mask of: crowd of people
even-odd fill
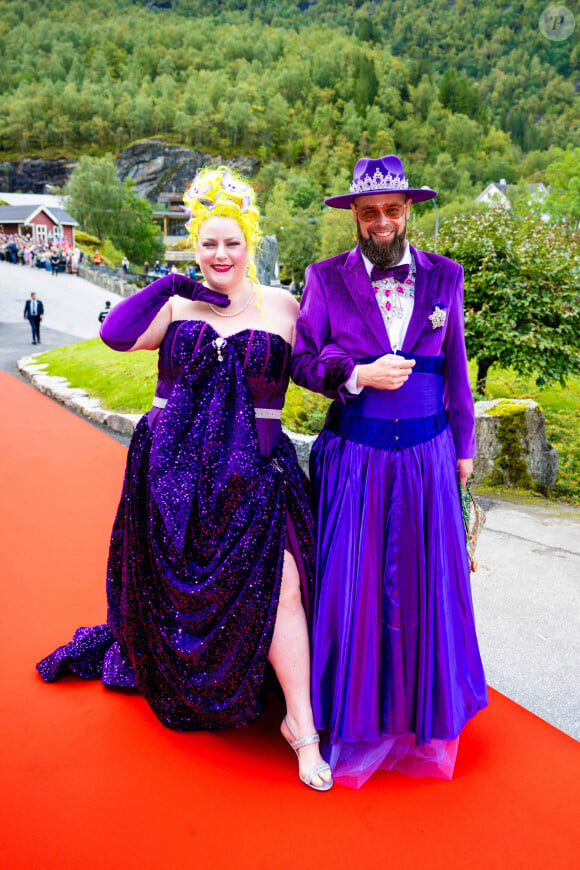
[[[161,277],[170,274],[183,274],[174,262],[170,268],[168,261],[162,264],[157,259],[152,267],[146,260],[143,266],[143,274],[146,276],[150,276]],[[184,273],[189,277],[194,278],[196,277],[197,271],[194,264],[186,264],[184,267],[185,271]]]
[[[79,265],[83,259],[83,253],[77,248],[63,242],[56,243],[49,241],[38,241],[29,236],[22,236],[15,234],[0,233],[0,261],[31,267],[43,268],[55,275],[61,272],[67,272],[71,274],[78,274]]]
[[[54,274],[65,272],[72,274],[78,274],[79,265],[84,262],[99,266],[105,263],[99,250],[86,257],[83,251],[65,242],[41,241],[35,240],[30,236],[23,236],[16,234],[0,233],[0,260],[18,265],[43,268]],[[160,277],[170,274],[178,274],[182,272],[175,264],[171,265],[156,260],[152,267],[146,260],[142,267],[144,276]],[[124,255],[120,268],[121,276],[126,277],[132,270],[128,258]],[[188,277],[195,278],[197,273],[195,265],[186,264],[183,271]]]

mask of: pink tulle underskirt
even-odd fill
[[[384,737],[375,741],[339,741],[331,746],[323,738],[323,749],[322,754],[331,767],[334,780],[342,785],[357,789],[377,770],[390,770],[395,769],[406,775],[418,777],[430,776],[448,780],[452,779],[458,748],[459,737],[449,741],[434,739],[423,746],[417,748],[413,733],[397,737]]]

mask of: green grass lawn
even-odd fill
[[[155,389],[157,370],[157,354],[147,351],[119,353],[110,350],[98,338],[40,354],[38,360],[48,365],[47,373],[67,378],[72,386],[83,388],[89,395],[100,399],[104,407],[124,413],[142,413],[150,408]],[[488,398],[529,398],[538,402],[545,412],[547,437],[558,451],[559,469],[553,498],[580,505],[580,425],[578,411],[580,404],[580,379],[570,379],[565,389],[557,385],[539,390],[531,379],[520,379],[511,371],[492,368],[488,378]],[[316,434],[322,426],[329,400],[290,384],[283,414],[283,424],[292,430],[308,434]],[[473,387],[475,381],[476,366],[470,364],[470,379]]]
[[[47,374],[66,377],[72,386],[83,388],[89,395],[100,399],[104,407],[124,413],[142,413],[150,408],[155,389],[157,377],[157,354],[149,351],[138,351],[130,353],[121,353],[110,350],[99,338],[93,339],[43,353],[37,357],[38,361],[48,365]]]

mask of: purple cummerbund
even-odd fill
[[[443,357],[415,357],[416,365],[407,381],[397,390],[383,390],[367,387],[357,396],[349,397],[345,406],[334,402],[329,410],[325,425],[330,431],[351,441],[386,450],[401,450],[430,440],[444,430],[449,423],[443,402]]]

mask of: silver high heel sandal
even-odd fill
[[[333,786],[333,782],[332,778],[327,781],[322,780],[322,785],[313,784],[312,780],[322,772],[327,770],[330,771],[330,766],[325,762],[315,765],[303,775],[299,766],[299,779],[306,785],[314,790],[322,792],[327,791]],[[281,728],[282,735],[287,742],[294,751],[299,761],[299,750],[308,745],[320,742],[320,738],[317,732],[296,740],[285,716],[282,725],[286,728],[292,739],[287,738]]]

